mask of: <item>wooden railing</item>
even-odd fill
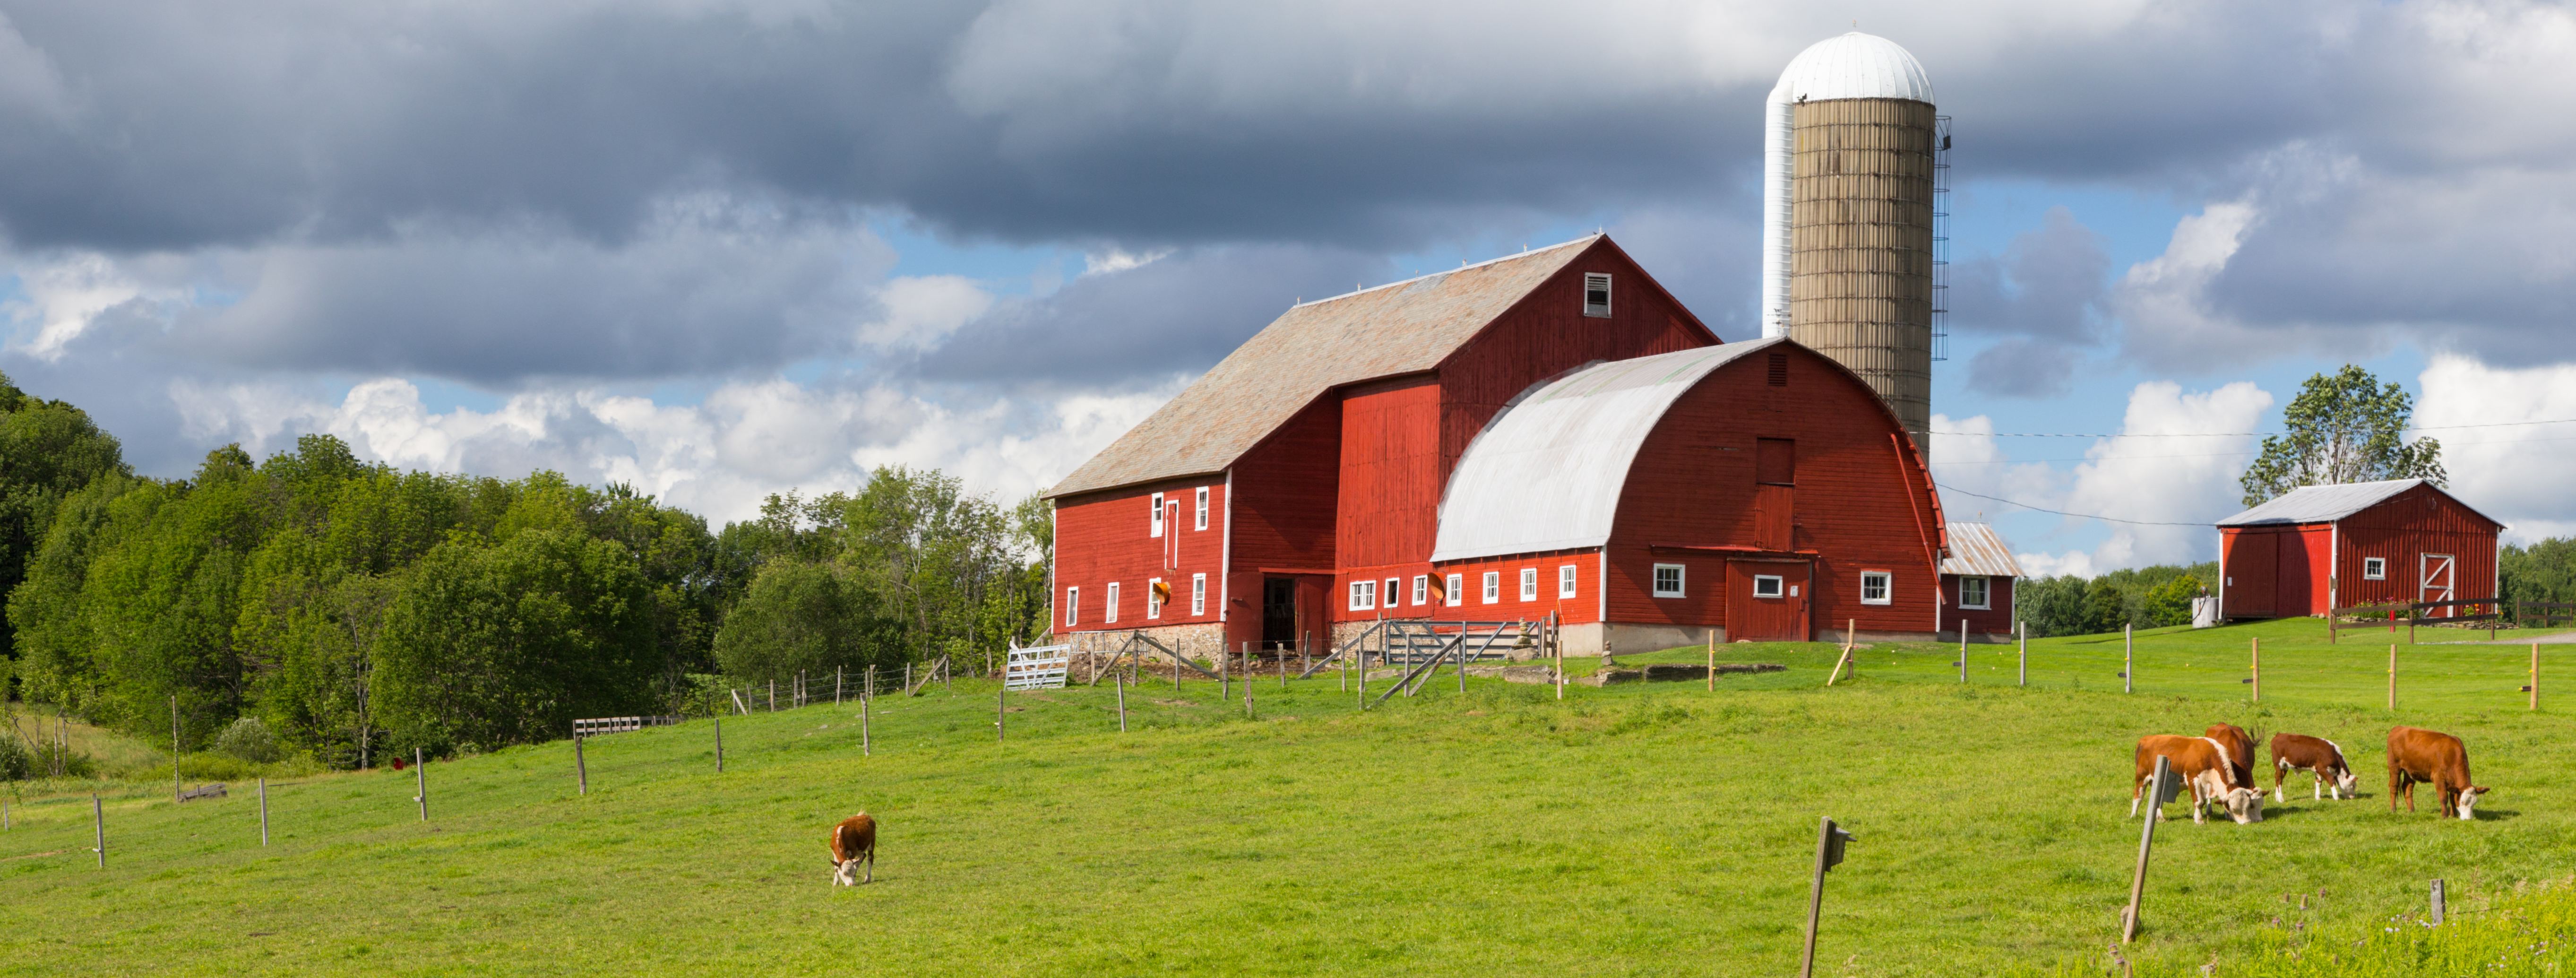
[[[2486,621],[2491,641],[2499,628],[2547,628],[2562,620],[2576,625],[2576,603],[2507,602],[2494,598],[2429,602],[2397,603],[2330,608],[2328,618],[2330,642],[2338,641],[2341,631],[2385,628],[2392,633],[2402,624],[2407,628],[2409,644],[2415,642],[2414,629],[2418,623],[2453,624]],[[2436,617],[2426,614],[2435,611],[2447,612]],[[2537,610],[2538,625],[2531,624]]]

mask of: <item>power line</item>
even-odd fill
[[[2124,455],[2093,457],[2026,459],[2011,458],[1967,461],[1934,461],[1926,464],[1939,466],[2038,464],[2064,462],[2087,462],[2190,458],[2241,457],[2259,454],[2254,451],[2236,452],[2164,454],[2160,455]],[[2444,443],[2447,450],[2487,445],[2513,445],[2576,440],[2576,436],[2537,438],[2518,438]]]
[[[2215,522],[2171,522],[2141,521],[2086,514],[2079,514],[2033,506],[2022,502],[1971,492],[1936,483],[1936,487],[1946,492],[1951,492],[2006,504],[2038,512],[2077,518],[2135,525],[2207,527],[2215,526]]]
[[[1931,435],[1965,437],[2022,437],[2101,438],[2265,437],[2283,435],[2287,432],[2148,433],[2030,433],[1925,431]],[[2402,431],[2433,431],[2569,423],[2576,423],[2576,419],[2544,420],[2436,426],[2405,426]]]

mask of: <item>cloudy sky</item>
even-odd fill
[[[1411,3],[1192,4],[1151,0],[847,3],[830,0],[392,0],[0,0],[0,368],[32,392],[89,408],[148,473],[178,476],[226,441],[264,453],[321,430],[398,465],[508,475],[548,466],[587,481],[625,480],[720,521],[745,516],[771,490],[848,488],[881,463],[939,466],[1013,499],[1052,483],[1293,302],[1606,229],[1728,339],[1753,337],[1760,100],[1797,50],[1854,26],[1898,41],[1925,63],[1956,132],[1951,356],[1936,369],[1936,471],[1953,517],[1994,519],[2038,572],[2208,558],[2254,443],[2310,373],[2356,361],[2413,390],[2462,494],[2525,538],[2576,531],[2576,423],[2576,399],[2576,12],[2541,3],[1834,3]]]

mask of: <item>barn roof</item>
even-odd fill
[[[2019,577],[2023,575],[2008,546],[1988,523],[1952,522],[1947,525],[1950,555],[1942,560],[1939,571],[1943,574]]]
[[[1294,306],[1146,419],[1081,466],[1047,494],[1059,496],[1221,471],[1326,391],[1345,384],[1429,370],[1602,238],[1597,234],[1550,247]]]
[[[2220,527],[2241,526],[2314,524],[2338,521],[2417,487],[2429,485],[2424,479],[2402,479],[2355,483],[2301,487],[2217,523]],[[2491,523],[2501,524],[2462,503],[2462,507]],[[2456,498],[2442,492],[2444,497],[2458,503]]]
[[[1735,359],[1788,341],[1778,337],[1588,365],[1541,386],[1508,405],[1464,451],[1441,507],[1434,561],[1601,546],[1609,539],[1622,487],[1642,442],[1679,397],[1715,369]]]

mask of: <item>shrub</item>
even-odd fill
[[[215,743],[214,751],[254,764],[272,764],[283,756],[283,752],[275,736],[260,718],[246,716],[238,719],[224,729]]]
[[[30,779],[37,768],[35,758],[16,737],[0,738],[0,781],[14,781]]]

